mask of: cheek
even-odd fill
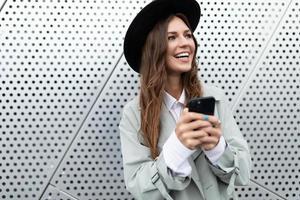
[[[171,42],[169,42],[167,46],[167,54],[172,54],[172,51],[173,53],[175,49],[175,45]]]
[[[195,45],[194,41],[192,41],[190,46],[191,46],[192,51],[195,52],[196,45]]]
[[[172,66],[173,66],[174,62],[172,56],[169,54],[167,54],[166,61],[166,67],[169,68]]]
[[[170,62],[172,60],[174,53],[174,52],[173,48],[169,46],[167,49],[166,56],[166,62]]]

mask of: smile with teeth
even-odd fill
[[[174,56],[177,58],[188,58],[189,57],[189,53],[185,52],[186,53],[180,53]]]

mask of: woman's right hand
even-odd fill
[[[204,119],[203,115],[198,113],[192,112],[188,112],[188,108],[184,108],[184,109],[178,121],[177,122],[175,132],[179,140],[180,140],[183,145],[192,150],[199,148],[205,143],[205,138],[210,135],[206,131],[202,130],[209,127],[212,127],[212,123]]]

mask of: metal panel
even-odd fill
[[[74,143],[65,158],[53,180],[52,184],[61,189],[81,199],[97,199],[101,200],[110,199],[131,199],[130,195],[125,189],[123,178],[123,169],[119,138],[118,126],[123,106],[127,102],[133,97],[137,95],[138,87],[138,75],[129,68],[126,63],[123,57],[113,74],[110,78],[106,86],[92,110]]]
[[[124,30],[120,26],[123,22],[120,16],[119,21],[114,21],[113,17],[119,14],[117,10],[111,11],[112,4],[87,1],[74,2],[66,1],[29,1],[8,1],[1,12],[0,35],[1,39],[0,58],[0,123],[1,136],[0,141],[1,162],[0,199],[38,199],[41,195],[54,173],[81,125],[121,54],[122,36]]]
[[[300,159],[299,153],[300,119],[300,67],[299,63],[300,57],[299,51],[300,47],[299,34],[300,36],[299,27],[300,22],[299,17],[300,6],[297,0],[290,5],[279,26],[257,66],[257,70],[249,81],[237,106],[236,111],[237,119],[240,123],[240,127],[248,140],[253,156],[253,167],[252,178],[256,183],[281,196],[288,199],[300,200],[300,191],[299,189],[300,181],[299,177],[300,171],[299,163]]]
[[[227,95],[231,105],[232,105],[246,82],[249,75],[258,61],[263,50],[276,27],[287,6],[287,1],[281,0],[267,0],[269,1],[256,0],[214,1],[206,0],[200,2],[202,9],[202,17],[195,33],[199,44],[198,56],[199,62],[199,74],[202,80],[208,83],[224,89]]]

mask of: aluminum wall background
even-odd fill
[[[138,75],[129,69],[123,55],[123,37],[130,22],[137,12],[149,1],[131,0],[40,0],[9,0],[0,2],[0,179],[0,199],[59,199],[64,200],[133,199],[125,189],[123,178],[118,125],[124,104],[138,93]],[[300,40],[300,0],[204,0],[199,2],[202,8],[202,17],[195,34],[199,44],[198,58],[200,67],[199,76],[204,82],[224,89],[237,121],[250,146],[253,162],[251,186],[235,188],[241,199],[287,199],[300,200],[300,143],[300,76]]]

